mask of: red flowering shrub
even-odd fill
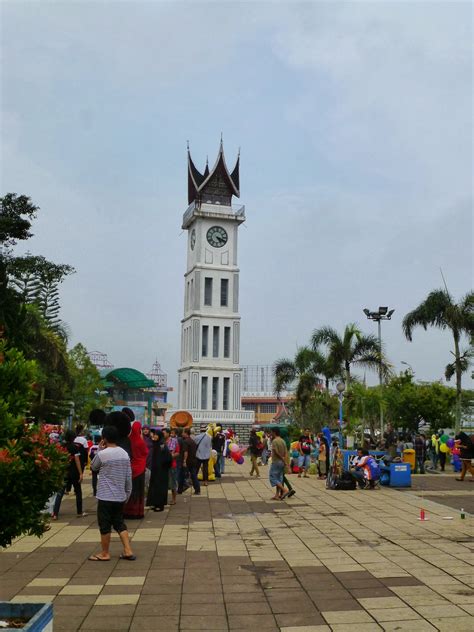
[[[25,360],[22,354],[15,349],[6,349],[4,343],[0,343],[0,357],[3,353],[3,362],[0,362],[0,546],[8,546],[14,538],[26,533],[40,536],[44,531],[45,522],[48,518],[42,512],[50,496],[61,487],[67,462],[67,456],[64,450],[56,444],[51,444],[47,435],[40,427],[28,425],[23,421],[32,391],[32,385],[36,378],[36,366],[35,362]]]

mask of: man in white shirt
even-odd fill
[[[112,527],[116,530],[121,540],[123,547],[123,553],[119,559],[132,561],[136,558],[131,549],[127,527],[123,519],[123,506],[130,496],[132,488],[132,476],[130,459],[126,451],[116,445],[119,437],[116,427],[105,426],[102,432],[102,440],[99,445],[99,449],[91,464],[91,470],[99,473],[97,492],[96,496],[98,500],[97,515],[101,538],[102,551],[89,557],[89,561],[110,561],[110,551],[109,553]]]
[[[198,461],[198,472],[202,466],[202,478],[204,487],[208,485],[208,470],[212,447],[212,438],[206,431],[206,427],[203,425],[200,429],[200,433],[195,438],[196,448],[196,457]]]

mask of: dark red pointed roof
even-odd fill
[[[237,161],[232,173],[229,172],[225,160],[222,140],[221,140],[219,152],[215,165],[210,172],[207,163],[203,175],[198,171],[193,162],[188,148],[188,203],[190,204],[194,201],[201,203],[221,204],[230,206],[231,202],[232,196],[240,197],[239,182],[239,167],[240,157],[238,156]]]

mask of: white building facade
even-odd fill
[[[187,264],[185,276],[184,311],[181,330],[181,353],[178,402],[181,409],[190,411],[195,423],[221,422],[225,426],[251,426],[254,420],[254,413],[241,409],[242,377],[240,362],[239,270],[238,263],[238,228],[245,220],[245,206],[232,207],[232,196],[239,197],[239,158],[232,173],[228,171],[221,142],[218,158],[212,170],[207,167],[202,175],[196,168],[188,151],[188,208],[184,214],[182,228],[187,231]]]

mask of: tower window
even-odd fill
[[[230,382],[230,378],[224,376],[223,381],[223,410],[228,410],[229,408],[229,396]]]
[[[231,328],[229,327],[224,327],[224,347],[223,352],[224,358],[229,358],[230,356],[230,348]]]
[[[201,410],[207,410],[208,402],[208,377],[206,376],[201,378]]]
[[[213,326],[213,357],[215,358],[219,357],[219,329],[221,329],[217,326]]]
[[[213,377],[212,382],[212,410],[217,410],[218,408],[218,398],[219,382],[219,378],[217,377]]]
[[[207,358],[208,354],[208,347],[209,331],[209,327],[205,324],[202,328],[202,356]]]
[[[221,279],[220,296],[220,302],[221,306],[228,306],[228,298],[229,280],[227,279]]]
[[[204,298],[204,305],[209,306],[213,305],[212,304],[213,280],[211,277],[210,277],[205,277]]]

